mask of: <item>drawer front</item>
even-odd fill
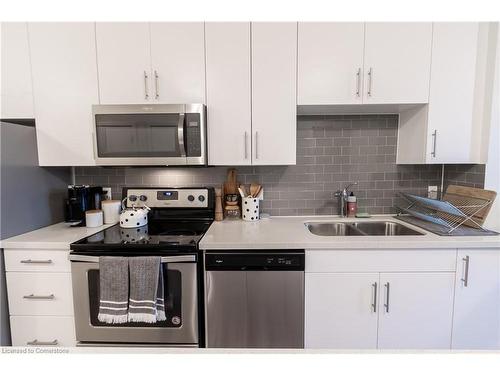
[[[67,273],[34,273],[6,272],[9,306],[10,315],[22,315],[26,316],[41,315],[64,316],[73,316],[72,285],[71,274]]]
[[[4,250],[6,272],[71,272],[71,268],[69,258],[69,251],[59,250]]]
[[[10,321],[11,326],[12,346],[45,346],[50,347],[54,346],[71,347],[76,346],[76,340],[74,324],[74,317],[39,316],[38,317],[22,316],[11,316]]]
[[[306,251],[305,266],[305,272],[427,272],[455,272],[456,256],[456,250],[452,249],[406,250],[407,249],[396,249],[392,250],[312,250]]]

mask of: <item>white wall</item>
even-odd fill
[[[492,106],[490,132],[488,160],[486,167],[485,182],[485,188],[491,190],[497,191],[499,195],[494,203],[486,222],[486,227],[500,232],[500,103],[500,97],[499,93],[500,89],[500,41],[498,23],[495,31],[496,35],[496,42],[495,73],[492,100]]]

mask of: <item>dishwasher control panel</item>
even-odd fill
[[[305,256],[303,251],[295,252],[229,252],[206,253],[205,258],[205,270],[212,270],[257,271],[274,271],[278,270],[285,271],[304,271],[304,262]]]

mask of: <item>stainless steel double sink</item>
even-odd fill
[[[360,221],[356,222],[306,222],[305,225],[312,234],[320,236],[393,236],[416,235],[424,235],[424,233],[420,232],[401,224],[389,221]]]

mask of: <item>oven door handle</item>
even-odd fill
[[[161,263],[175,263],[196,262],[196,255],[179,255],[177,256],[167,256],[161,257]],[[92,263],[99,263],[99,256],[87,256],[83,255],[69,254],[69,260],[72,261]]]

